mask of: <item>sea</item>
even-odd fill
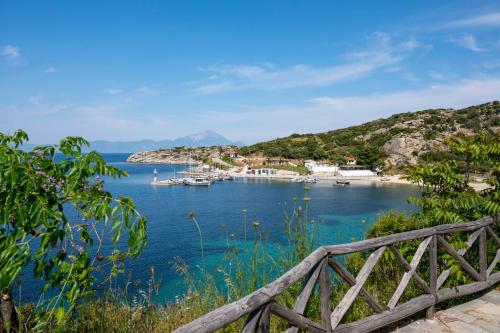
[[[195,212],[203,237],[206,269],[215,273],[223,258],[229,236],[238,244],[244,244],[244,215],[247,215],[247,236],[251,239],[253,221],[259,223],[259,230],[264,231],[268,242],[272,244],[283,244],[285,240],[284,217],[293,211],[294,204],[303,205],[303,197],[309,197],[308,216],[319,224],[317,245],[338,244],[363,239],[364,234],[380,214],[395,210],[409,213],[416,210],[406,199],[420,195],[418,187],[408,185],[376,183],[351,184],[343,187],[335,186],[330,182],[319,182],[315,184],[304,184],[287,181],[237,178],[233,181],[217,182],[208,187],[179,185],[171,186],[152,186],[153,169],[157,170],[159,179],[173,178],[177,172],[187,169],[182,165],[148,164],[133,164],[125,162],[129,154],[102,154],[108,163],[127,172],[129,177],[105,180],[105,189],[116,195],[131,197],[135,202],[137,210],[148,219],[148,242],[140,257],[126,261],[120,283],[131,294],[148,288],[148,282],[153,268],[156,281],[161,281],[157,300],[161,302],[170,302],[187,292],[181,276],[175,271],[174,262],[179,257],[195,271],[201,264],[199,234],[192,220],[188,218],[189,212]],[[27,277],[23,288],[25,295],[35,294],[40,284]],[[103,250],[111,250],[107,244]]]

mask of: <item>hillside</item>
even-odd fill
[[[206,161],[210,159],[219,158],[221,153],[225,150],[229,149],[233,150],[235,146],[212,146],[210,147],[184,147],[164,148],[155,150],[138,152],[131,155],[127,158],[127,162],[132,163],[153,163],[176,164],[201,163],[202,161]]]
[[[239,153],[245,156],[253,156],[280,157],[290,159],[303,159],[326,160],[343,164],[347,156],[352,156],[356,158],[359,165],[364,165],[372,167],[381,165],[390,166],[400,166],[406,164],[414,164],[420,161],[435,157],[436,152],[440,151],[445,139],[460,133],[471,135],[481,130],[486,130],[498,132],[500,124],[500,105],[498,101],[487,103],[458,110],[448,109],[435,109],[396,114],[386,119],[380,119],[356,126],[315,134],[295,134],[285,137],[240,148]]]

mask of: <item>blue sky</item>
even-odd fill
[[[0,131],[9,133],[18,128],[25,129],[35,143],[52,143],[66,135],[80,135],[92,140],[170,139],[209,129],[217,131],[231,139],[249,143],[296,133],[318,132],[352,125],[397,113],[428,108],[450,107],[457,108],[500,98],[500,2],[496,1],[224,1],[2,1],[0,5]]]

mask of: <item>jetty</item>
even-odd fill
[[[223,328],[239,320],[244,320],[242,332],[272,332],[270,316],[277,316],[288,323],[287,333],[294,333],[300,330],[308,332],[326,332],[359,333],[388,328],[408,327],[402,332],[430,332],[413,330],[404,323],[425,310],[427,319],[437,320],[441,314],[436,314],[436,307],[448,300],[474,295],[487,290],[500,282],[500,272],[497,266],[500,259],[500,237],[494,230],[498,229],[499,217],[495,216],[469,222],[441,225],[351,243],[325,246],[320,247],[279,278],[248,295],[234,302],[223,306],[175,330],[176,333],[198,332],[203,333],[213,332]],[[402,275],[392,296],[388,302],[383,302],[364,287],[379,260],[383,256],[402,266],[406,272]],[[372,310],[373,314],[352,322],[343,322],[344,317],[357,298],[362,298]],[[344,267],[344,256],[352,253],[371,252],[356,276]],[[277,301],[277,297],[302,280],[302,288],[294,304],[291,308]],[[316,322],[304,314],[308,302],[315,289],[319,293],[320,313],[320,321]],[[331,295],[332,275],[339,281],[350,286],[337,304],[332,304]],[[453,269],[458,269],[452,263],[459,266],[472,281],[464,279],[459,285],[448,287],[446,283]],[[422,290],[420,295],[409,299],[402,297],[411,281]],[[457,249],[450,243],[450,237],[457,233],[467,237],[467,241]],[[417,250],[412,254],[403,253],[397,248],[407,242],[418,244]],[[487,332],[473,325],[479,325],[474,318],[464,316],[461,320],[470,322],[476,329],[466,332]],[[498,318],[500,314],[496,306],[476,311],[494,311],[488,316]],[[426,272],[421,272],[418,268],[422,260],[426,261]],[[465,256],[472,247],[478,252],[472,258]],[[488,256],[487,249],[496,251],[494,258]],[[484,297],[474,304],[483,306]],[[438,250],[447,255],[438,257]]]

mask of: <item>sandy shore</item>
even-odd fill
[[[382,177],[377,176],[371,177],[363,177],[363,179],[359,178],[351,180],[354,182],[361,182],[365,181],[378,182],[389,184],[400,184],[417,186],[416,184],[412,183],[405,179],[403,175],[395,175]],[[469,185],[471,187],[476,191],[481,191],[492,187],[489,184],[476,182],[470,182]]]

